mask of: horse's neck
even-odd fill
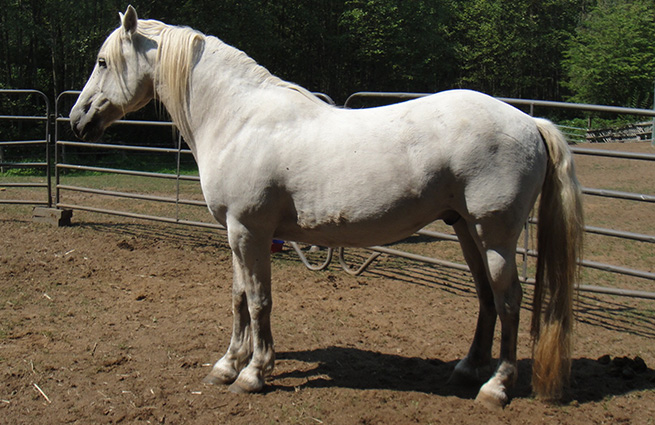
[[[190,123],[196,135],[210,133],[212,138],[223,139],[229,138],[231,132],[239,122],[248,122],[249,116],[264,110],[265,105],[278,106],[284,102],[289,102],[290,87],[295,87],[273,75],[242,52],[213,37],[207,37],[202,57],[193,70],[190,87],[191,91],[189,109]],[[296,89],[304,93],[300,98],[299,110],[321,102],[314,99],[300,87]],[[227,142],[224,140],[212,140],[211,143]],[[307,105],[303,105],[302,97],[306,97]]]
[[[203,56],[201,62],[209,66],[209,73],[217,83],[224,83],[230,85],[238,84],[250,86],[260,86],[266,84],[277,84],[283,82],[279,78],[273,75],[262,66],[258,65],[254,60],[241,51],[223,42],[215,37],[209,36],[206,39],[206,44]],[[198,70],[202,69],[199,63]]]
[[[194,67],[191,84],[192,97],[195,104],[193,115],[201,115],[203,111],[230,108],[248,96],[252,96],[255,92],[263,90],[267,87],[274,87],[280,80],[239,50],[222,42],[214,37],[207,37],[204,52],[198,64]]]

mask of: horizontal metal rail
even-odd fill
[[[0,167],[13,168],[34,168],[47,167],[49,164],[46,162],[1,162]]]
[[[633,298],[640,298],[644,299],[655,300],[655,292],[617,288],[611,288],[593,285],[580,284],[575,287],[578,291],[617,296],[621,296]],[[519,278],[524,283],[534,285],[536,282],[534,278],[527,278],[529,279]]]
[[[182,175],[162,173],[148,172],[129,170],[109,168],[86,166],[70,164],[58,164],[55,166],[59,169],[66,169],[80,171],[86,171],[93,172],[114,174],[136,176],[156,178],[175,180],[196,181],[200,181],[199,176],[186,175]]]
[[[573,153],[582,155],[597,156],[613,158],[630,159],[653,161],[655,161],[655,154],[639,153],[597,149],[583,148],[572,146],[570,148]]]
[[[217,223],[210,223],[186,220],[175,218],[136,213],[130,212],[99,208],[74,204],[60,203],[56,203],[56,207],[62,209],[78,210],[105,214],[125,217],[139,219],[161,222],[176,224],[188,225],[198,227],[209,228],[213,229],[226,230],[225,227]]]
[[[416,234],[423,236],[427,236],[432,237],[438,239],[448,240],[452,241],[459,242],[459,241],[456,235],[433,231],[423,229],[416,232]]]
[[[0,89],[0,94],[35,94],[40,95],[45,98],[47,99],[47,96],[40,91],[33,89]]]
[[[175,125],[169,121],[159,121],[137,120],[122,119],[114,122],[112,125],[116,124],[121,125],[142,125],[164,127],[172,127]],[[59,117],[55,120],[58,122],[70,122],[70,117]]]
[[[410,253],[387,247],[374,246],[365,249],[379,253],[383,253],[420,262],[441,266],[466,272],[470,272],[470,268],[464,264],[442,260],[431,257]],[[587,292],[600,293],[618,296],[622,296],[649,299],[655,299],[655,292],[634,290],[618,288],[611,288],[592,285],[581,285],[575,286],[578,290]],[[588,267],[598,268],[602,270],[626,273],[629,272],[638,272],[634,276],[655,279],[655,275],[645,277],[642,272],[631,269],[615,267],[608,267],[604,264],[586,261],[582,264]],[[370,256],[363,264],[360,268],[355,271],[348,268],[342,261],[341,265],[344,270],[350,274],[354,275],[358,275],[364,272],[366,268],[377,256]],[[522,282],[533,285],[535,284],[535,279],[531,278],[519,277]],[[531,257],[536,253],[530,252]],[[341,248],[340,252],[341,256],[343,251]]]
[[[583,194],[591,195],[595,196],[629,200],[643,202],[648,202],[650,203],[655,202],[655,195],[640,194],[636,193],[617,191],[613,190],[601,189],[583,188],[582,190]]]
[[[49,205],[47,201],[39,200],[16,199],[15,199],[0,199],[0,204],[7,204],[28,205],[36,205],[40,206],[45,205]]]
[[[0,120],[25,121],[48,121],[49,118],[45,116],[35,116],[13,115],[0,115]]]
[[[470,271],[468,266],[463,264],[421,255],[410,253],[404,251],[382,246],[373,246],[373,247],[366,248],[376,252],[388,254],[422,262],[430,264],[437,265],[468,272]]]
[[[615,266],[603,263],[586,260],[582,260],[581,265],[583,266],[609,272],[624,274],[645,279],[655,280],[655,273],[619,266]],[[458,242],[457,236],[444,233],[425,230],[420,230],[415,234],[432,237],[437,239]],[[624,238],[628,235],[632,235],[634,240],[649,242],[655,242],[655,236],[636,234],[625,232],[613,231],[620,234],[620,237]],[[525,254],[535,258],[538,256],[538,251],[527,249],[521,247],[517,247],[517,254]],[[398,250],[393,250],[387,247],[371,247],[370,249],[380,252],[384,252],[379,249],[384,249],[386,253],[391,253],[388,251],[393,251],[393,255],[397,255],[398,252],[405,252]],[[407,253],[411,256],[405,258],[418,259],[416,260],[432,263],[431,261],[424,261],[428,257]],[[596,230],[612,230],[588,227],[585,229],[589,232]],[[447,262],[441,265],[452,264],[459,264]],[[536,223],[536,219],[530,221]]]
[[[655,243],[655,235],[644,234],[640,233],[630,232],[613,229],[591,226],[585,226],[585,232],[594,234],[598,234],[603,236],[614,237],[636,241],[641,242]],[[528,219],[530,224],[537,224],[539,219],[532,217]]]
[[[30,140],[26,141],[4,141],[0,142],[0,146],[12,146],[17,145],[21,146],[30,145],[43,145],[47,143],[47,141],[45,140]]]
[[[140,194],[127,192],[105,190],[103,189],[95,189],[84,187],[65,185],[60,184],[56,187],[61,190],[95,194],[107,196],[153,201],[167,203],[205,207],[208,205],[203,201],[174,198]]]
[[[591,268],[599,270],[632,276],[651,280],[655,280],[655,273],[625,267],[612,265],[588,260],[583,260],[578,263],[585,267]],[[528,256],[536,258],[538,257],[538,251],[530,249],[518,248],[521,252],[525,252]]]
[[[610,272],[623,274],[653,280],[655,280],[655,273],[648,272],[619,266],[614,266],[602,263],[583,260],[582,265],[587,267]],[[584,227],[587,232],[633,240],[641,242],[655,243],[655,235],[650,235],[626,232],[589,226]],[[415,234],[431,237],[437,239],[458,242],[458,239],[456,235],[426,230],[420,230]],[[534,250],[527,250],[521,247],[517,247],[517,254],[526,254],[532,257],[537,257],[537,252]],[[530,223],[536,223],[537,219],[531,219]]]
[[[390,254],[427,263],[440,265],[465,271],[469,271],[468,267],[464,264],[441,260],[387,247],[382,247],[377,246],[366,248],[373,251]],[[604,271],[623,274],[651,280],[655,280],[655,273],[620,266],[616,266],[588,260],[581,260],[580,265],[591,268]],[[538,254],[537,250],[526,249],[521,247],[517,247],[517,254],[527,254],[528,256],[536,258]],[[442,234],[450,237],[447,240],[457,241],[456,236]],[[418,234],[425,234],[425,231],[419,231]],[[439,239],[446,239],[440,236]]]
[[[651,235],[617,230],[591,226],[586,226],[585,228],[586,232],[605,236],[622,238],[642,242],[655,243],[655,235]]]
[[[190,154],[193,152],[189,149],[184,149],[180,150],[176,148],[171,148],[151,147],[128,145],[106,144],[70,141],[58,141],[57,143],[62,146],[71,146],[100,149],[112,149],[130,151],[136,151],[158,153],[177,153]]]
[[[0,182],[0,187],[9,187],[30,188],[44,188],[48,186],[48,184],[46,183],[24,183],[8,182],[2,183],[4,182]]]
[[[418,93],[396,92],[373,92],[363,91],[351,94],[346,100],[344,104],[344,108],[349,108],[352,101],[357,98],[389,99],[397,99],[401,101],[409,100],[423,97],[428,96],[435,93]]]
[[[365,249],[375,252],[356,270],[351,269],[342,261],[343,249],[339,249],[340,262],[343,269],[351,275],[358,275],[364,272],[366,268],[380,253],[384,253],[395,256],[415,261],[441,266],[466,272],[470,272],[470,268],[464,264],[442,260],[431,257],[410,253],[387,247],[374,246]],[[605,294],[617,296],[622,296],[647,299],[655,299],[655,292],[635,290],[619,288],[611,288],[593,285],[587,285],[581,284],[576,286],[579,291]],[[313,270],[321,270],[326,268],[331,258],[331,253],[329,253],[326,261],[319,268],[311,268],[307,260],[303,261],[307,267]],[[534,285],[536,282],[534,278],[519,277],[523,283]],[[593,266],[592,262],[588,262],[584,265]],[[534,255],[534,251],[529,254]]]
[[[604,287],[593,285],[579,285],[576,287],[579,291],[605,294],[617,296],[622,296],[634,298],[651,299],[651,300],[655,299],[655,292],[644,291],[627,289],[617,288],[612,288]]]
[[[643,271],[625,267],[611,265],[594,261],[584,260],[580,263],[585,267],[587,267],[599,270],[621,274],[637,277],[645,279],[655,280],[655,273]]]

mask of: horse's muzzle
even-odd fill
[[[97,142],[102,136],[107,126],[122,116],[121,110],[112,105],[107,99],[93,99],[86,101],[80,99],[72,108],[70,114],[70,122],[72,130],[79,139],[89,142]]]
[[[104,132],[104,128],[99,121],[102,121],[96,116],[89,117],[85,114],[77,114],[72,111],[70,117],[71,128],[77,138],[89,142],[94,142],[100,139]]]

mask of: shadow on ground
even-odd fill
[[[335,387],[357,389],[377,389],[399,391],[413,391],[444,396],[454,396],[467,399],[474,399],[480,386],[462,386],[449,383],[448,379],[458,360],[446,361],[435,359],[412,358],[352,348],[336,347],[321,349],[278,353],[278,359],[311,364],[314,368],[281,373],[274,376],[268,387],[268,391],[283,390],[295,391],[295,386],[285,386],[275,382],[287,378],[299,378],[304,381],[300,388],[326,388]],[[622,395],[632,391],[655,389],[655,371],[651,369],[639,358],[632,358],[604,356],[598,359],[578,358],[573,360],[571,382],[563,402],[569,403],[575,400],[579,403],[600,401],[608,397]],[[515,398],[532,397],[530,381],[532,360],[523,358],[519,363],[519,379],[511,394]]]

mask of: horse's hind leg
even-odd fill
[[[517,358],[516,354],[520,307],[522,296],[522,289],[519,282],[516,264],[516,244],[523,224],[516,221],[516,215],[496,214],[469,226],[471,236],[480,250],[480,256],[485,266],[488,282],[492,292],[495,309],[501,322],[501,341],[499,363],[493,375],[480,389],[476,400],[489,407],[495,408],[502,407],[508,402],[508,391],[515,383],[517,376]]]
[[[458,363],[451,377],[450,382],[466,384],[471,383],[480,384],[482,380],[480,370],[490,364],[494,333],[497,316],[493,293],[487,275],[485,263],[480,253],[480,249],[473,238],[466,222],[461,219],[453,226],[458,237],[464,256],[473,276],[479,301],[479,310],[477,324],[474,338],[467,356]]]
[[[503,407],[508,401],[508,389],[514,385],[517,377],[517,358],[516,354],[520,307],[522,296],[522,290],[518,278],[515,261],[515,247],[503,249],[496,248],[487,250],[487,262],[489,270],[496,308],[501,322],[501,341],[500,354],[498,366],[493,376],[481,387],[476,400],[490,407]]]

